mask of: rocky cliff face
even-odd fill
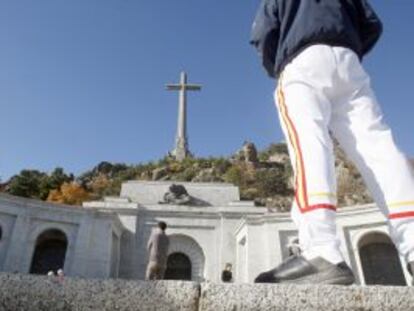
[[[264,196],[256,196],[255,199],[260,205],[264,205],[273,210],[280,211],[284,211],[289,210],[292,199],[294,185],[293,174],[286,146],[287,145],[281,144],[272,145],[265,150],[259,153],[259,160],[256,164],[256,171],[264,170],[272,175],[271,171],[279,170],[283,171],[279,179],[271,180],[271,182],[285,185],[283,191],[275,191]],[[352,205],[370,203],[372,199],[368,191],[360,174],[354,165],[347,158],[344,153],[336,143],[335,146],[335,164],[337,181],[338,203],[339,207]],[[260,184],[267,183],[261,180]]]

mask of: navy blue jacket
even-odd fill
[[[382,31],[382,25],[378,17],[366,0],[262,0],[252,29],[251,42],[258,50],[263,65],[270,76],[276,78],[287,64],[297,55],[306,48],[315,44],[323,44],[346,47],[352,49],[361,58],[370,51],[378,40]]]

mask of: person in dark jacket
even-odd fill
[[[286,65],[301,52],[310,46],[317,44],[325,44],[331,46],[346,47],[354,51],[360,59],[372,49],[380,37],[382,30],[382,24],[375,12],[366,0],[286,0],[264,0],[261,5],[253,25],[252,33],[250,42],[256,47],[262,60],[264,68],[271,77],[277,77]]]
[[[353,284],[354,278],[353,273],[344,260],[340,250],[340,242],[336,233],[336,182],[333,149],[331,134],[336,138],[348,156],[357,166],[378,206],[388,220],[391,235],[399,251],[406,259],[411,269],[414,265],[414,176],[409,162],[396,146],[390,129],[384,122],[382,113],[371,87],[369,77],[361,65],[362,58],[374,47],[382,32],[382,23],[367,0],[262,0],[252,29],[251,44],[256,47],[263,65],[269,76],[278,79],[275,99],[282,129],[285,135],[295,176],[295,198],[291,211],[292,218],[298,229],[301,254],[291,257],[275,268],[258,275],[254,282],[294,283]]]

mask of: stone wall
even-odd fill
[[[0,194],[0,225],[2,229],[2,238],[0,242],[0,271],[11,272],[29,273],[31,269],[33,256],[36,250],[38,239],[43,233],[52,230],[57,230],[65,236],[67,243],[63,268],[67,275],[97,278],[110,278],[112,248],[110,243],[114,234],[119,240],[123,227],[118,217],[115,213],[59,204],[12,196],[5,194]]]
[[[127,281],[119,280],[92,280],[69,278],[60,281],[54,277],[13,274],[0,274],[0,310],[34,310],[52,310],[56,311],[79,310],[137,310],[142,311],[153,310],[161,311],[170,310],[236,311],[258,310],[262,311],[271,310],[325,311],[342,310],[375,311],[400,311],[414,310],[414,287],[409,287],[307,286],[284,285],[224,284],[164,281],[160,282]]]

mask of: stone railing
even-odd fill
[[[405,311],[414,310],[414,287],[379,287],[303,286],[287,285],[223,284],[164,281],[160,282],[127,281],[119,280],[90,280],[71,278],[66,278],[60,281],[54,277],[35,276],[15,274],[0,274],[0,310],[28,310],[32,311],[41,310],[66,311],[73,310],[138,310],[143,311],[152,310],[156,311],[173,310],[234,311],[255,310],[259,311],[274,310],[298,310],[302,311],[313,310],[322,310],[326,311],[335,310],[376,311],[382,310]]]

